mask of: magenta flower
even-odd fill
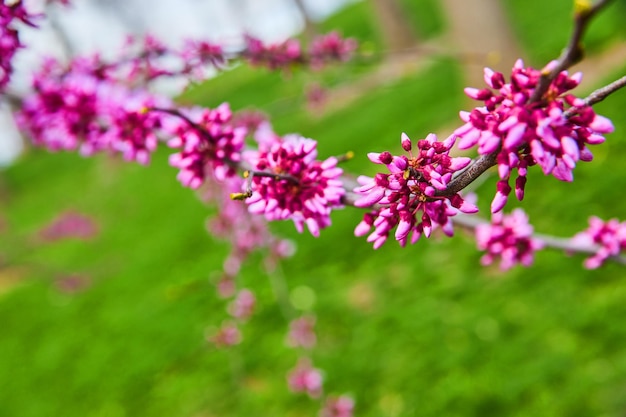
[[[475,233],[478,249],[488,251],[480,260],[483,265],[492,264],[496,259],[500,258],[500,266],[501,270],[507,270],[517,264],[528,266],[532,264],[535,252],[543,247],[543,242],[533,237],[533,228],[528,222],[528,218],[522,209],[517,208],[509,215],[505,215],[500,212],[492,214],[492,224],[481,224],[476,227]]]
[[[572,243],[585,246],[593,246],[597,247],[596,253],[584,261],[585,268],[590,269],[595,269],[599,267],[609,258],[613,256],[617,256],[622,250],[626,249],[626,222],[620,222],[616,219],[612,219],[606,222],[597,217],[593,216],[589,218],[589,227],[584,231],[579,233],[572,238]]]
[[[20,40],[18,30],[14,27],[17,21],[32,27],[36,26],[33,21],[38,15],[29,14],[21,0],[10,2],[3,1],[0,5],[0,91],[4,90],[9,82],[13,71],[12,61],[14,56],[19,48],[24,47]]]
[[[241,54],[249,60],[252,65],[261,66],[265,66],[272,70],[279,69],[285,69],[302,62],[303,58],[300,42],[295,39],[289,39],[283,42],[266,45],[259,39],[246,34],[244,40],[246,45],[245,49]]]
[[[241,343],[242,337],[241,333],[239,329],[236,324],[229,321],[225,321],[219,329],[213,334],[206,339],[213,344],[218,348],[223,348],[233,346]]]
[[[314,326],[316,320],[314,316],[303,316],[291,321],[289,325],[289,332],[287,336],[287,344],[292,347],[301,347],[306,349],[310,349],[314,347],[317,341],[316,335],[314,331]]]
[[[388,152],[367,154],[373,163],[385,165],[390,173],[379,173],[373,178],[361,176],[356,180],[362,185],[354,192],[364,195],[353,203],[358,207],[380,206],[373,211],[365,214],[363,219],[355,230],[355,236],[362,236],[374,229],[366,241],[373,243],[375,249],[380,247],[387,239],[392,229],[396,228],[395,239],[404,247],[409,239],[413,245],[423,235],[429,237],[433,228],[439,225],[448,236],[453,235],[453,227],[450,218],[459,212],[474,213],[478,211],[477,207],[463,199],[458,193],[451,196],[438,196],[437,191],[445,190],[453,175],[467,166],[471,159],[464,157],[450,157],[449,152],[454,144],[454,136],[442,142],[438,142],[434,133],[417,142],[417,152],[412,153],[412,144],[408,136],[402,133],[401,143],[408,156],[394,156]]]
[[[87,240],[94,238],[98,233],[98,226],[94,219],[83,214],[73,211],[67,211],[59,214],[55,219],[39,232],[41,238],[47,241],[55,241],[63,239],[73,238]]]
[[[245,289],[241,289],[237,294],[234,300],[229,304],[228,309],[229,314],[233,317],[240,320],[246,320],[253,314],[256,303],[256,299],[254,295],[251,290]]]
[[[177,177],[182,184],[191,188],[198,188],[205,180],[209,169],[219,181],[236,174],[235,164],[240,161],[246,133],[245,128],[234,128],[229,124],[232,114],[228,104],[224,103],[215,109],[206,109],[196,108],[182,112],[184,116],[167,128],[174,137],[168,141],[168,146],[181,149],[179,153],[172,154],[169,161],[172,166],[181,169]]]
[[[75,60],[67,69],[54,60],[49,60],[44,63],[42,70],[35,75],[33,83],[35,93],[25,99],[21,109],[16,115],[16,119],[21,129],[28,133],[34,143],[53,151],[78,149],[82,155],[91,155],[100,151],[108,151],[114,153],[121,153],[126,160],[133,160],[146,165],[158,143],[158,134],[165,118],[172,117],[166,114],[146,111],[149,107],[170,105],[170,101],[141,90],[131,90],[116,82],[107,78],[104,73],[94,75],[97,60]]]
[[[323,379],[320,370],[312,367],[310,360],[306,358],[300,358],[295,368],[290,371],[287,377],[289,388],[294,392],[304,392],[313,398],[317,398],[321,395]]]
[[[461,119],[466,123],[453,133],[460,136],[459,148],[465,149],[478,145],[478,153],[483,155],[498,152],[497,161],[500,180],[495,198],[492,203],[492,213],[503,209],[510,192],[509,180],[513,170],[517,170],[515,189],[516,196],[520,201],[524,195],[527,167],[538,164],[546,175],[552,175],[561,181],[573,181],[572,171],[579,160],[590,161],[593,157],[587,146],[602,143],[605,138],[601,135],[614,131],[610,120],[596,114],[583,100],[566,93],[580,83],[582,76],[579,72],[570,77],[565,70],[556,76],[543,96],[536,101],[530,101],[543,71],[524,67],[522,61],[518,60],[513,68],[510,82],[506,83],[503,74],[485,68],[485,81],[490,88],[481,89],[466,88],[465,92],[470,98],[484,102],[484,106],[476,108],[471,112],[461,112]]]
[[[270,134],[262,136],[268,141],[259,143],[259,151],[246,154],[248,161],[255,171],[250,174],[252,195],[246,200],[250,213],[263,214],[269,221],[291,219],[300,233],[305,224],[312,235],[319,236],[319,230],[331,224],[330,215],[332,209],[341,207],[341,199],[345,193],[340,177],[343,172],[337,165],[338,160],[332,156],[323,161],[317,161],[316,141],[296,135],[288,135],[283,138],[277,137],[271,142]]]
[[[323,408],[320,413],[320,417],[352,417],[354,410],[354,401],[351,397],[344,395],[336,397],[329,397],[326,401]]]
[[[359,44],[353,38],[343,39],[338,32],[331,32],[327,34],[316,36],[311,42],[309,46],[309,59],[313,68],[322,68],[327,62],[338,61],[345,61],[349,60]]]

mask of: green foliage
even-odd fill
[[[258,312],[244,328],[244,343],[230,351],[217,350],[205,343],[205,333],[225,319],[224,302],[216,296],[212,284],[228,248],[206,234],[203,225],[211,210],[175,181],[175,170],[167,166],[167,151],[160,151],[148,168],[104,157],[85,159],[69,154],[49,154],[34,150],[0,176],[2,228],[0,283],[0,416],[315,416],[318,406],[308,398],[288,393],[284,375],[296,362],[297,353],[283,346],[286,326],[266,276],[255,262],[248,263],[241,275],[241,284],[256,291],[259,301]],[[502,273],[495,267],[481,268],[472,237],[460,229],[453,240],[439,235],[402,250],[393,241],[377,251],[351,233],[361,214],[356,209],[345,209],[334,214],[333,225],[317,239],[296,233],[290,223],[275,224],[276,231],[297,241],[298,252],[282,266],[290,290],[306,287],[315,293],[319,340],[313,359],[326,373],[325,390],[334,393],[349,392],[357,398],[357,416],[621,416],[626,406],[623,391],[626,381],[626,327],[626,284],[623,267],[611,264],[595,272],[582,269],[582,256],[565,257],[559,252],[541,251],[533,267]],[[402,130],[415,139],[459,124],[456,113],[465,101],[456,63],[443,59],[426,63],[419,73],[370,89],[348,106],[325,114],[311,114],[305,109],[301,91],[311,76],[298,72],[285,79],[261,70],[237,69],[188,92],[184,99],[214,106],[227,99],[236,110],[254,104],[268,111],[279,133],[296,131],[319,140],[321,157],[354,149],[357,157],[344,165],[348,171],[374,173],[364,154],[369,151],[398,150]],[[598,105],[598,112],[614,119],[617,132],[593,150],[597,161],[578,165],[571,185],[531,170],[524,207],[538,230],[566,236],[584,228],[588,214],[625,218],[626,204],[616,191],[623,179],[620,156],[626,152],[626,123],[621,116],[626,97],[622,91]],[[94,240],[43,243],[36,233],[62,210],[75,209],[96,217],[102,231]],[[81,273],[91,278],[92,286],[74,295],[60,293],[55,284],[59,276]],[[481,208],[485,213],[495,188],[495,178],[490,178],[477,191]]]

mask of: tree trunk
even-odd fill
[[[381,33],[385,47],[388,52],[399,52],[414,47],[417,42],[417,37],[414,29],[410,23],[406,18],[406,16],[397,0],[371,0],[372,9],[376,18],[375,19]]]

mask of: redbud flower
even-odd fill
[[[329,397],[326,401],[323,408],[320,412],[320,417],[352,417],[354,409],[354,401],[351,397],[344,395],[336,397]]]
[[[70,238],[76,238],[85,240],[93,238],[98,232],[98,228],[96,222],[91,218],[78,212],[68,211],[59,214],[50,224],[40,231],[40,236],[47,241],[53,241]]]
[[[287,377],[289,388],[295,392],[304,392],[313,398],[318,398],[322,392],[322,385],[323,379],[320,370],[312,367],[310,360],[306,358],[300,358],[295,368],[290,371]]]
[[[235,175],[236,171],[233,165],[240,161],[246,133],[245,128],[234,128],[229,125],[232,115],[228,104],[224,103],[215,109],[206,109],[196,108],[181,112],[185,115],[167,128],[174,137],[168,141],[168,146],[181,149],[181,151],[170,156],[169,164],[180,169],[177,177],[182,184],[191,188],[197,188],[204,182],[207,175],[207,170],[211,170],[214,176],[219,180],[223,180],[227,177]]]
[[[229,321],[225,321],[219,329],[212,335],[207,338],[208,341],[212,343],[219,348],[227,347],[236,345],[240,343],[242,339],[241,333],[237,325]]]
[[[614,131],[610,120],[596,114],[583,100],[566,93],[580,83],[582,76],[579,72],[571,76],[564,70],[553,79],[543,96],[536,101],[530,101],[543,71],[524,67],[522,61],[518,60],[513,68],[510,82],[506,84],[504,75],[485,68],[484,79],[490,88],[481,89],[466,88],[465,92],[470,98],[484,102],[484,106],[475,108],[472,112],[461,112],[461,119],[466,123],[453,133],[460,136],[459,148],[465,149],[478,145],[478,153],[483,155],[497,152],[498,171],[500,179],[496,196],[492,204],[492,213],[503,209],[510,192],[509,180],[513,170],[518,170],[515,188],[516,198],[523,199],[527,167],[538,164],[546,175],[552,175],[561,181],[573,181],[572,171],[579,160],[590,161],[593,157],[587,146],[601,143],[606,139],[601,135]],[[546,69],[555,64],[551,63]]]
[[[259,39],[246,35],[244,39],[246,47],[242,55],[248,59],[252,65],[262,66],[263,65],[273,70],[287,68],[302,61],[302,53],[300,43],[297,39],[289,39],[281,43],[266,45]]]
[[[623,250],[626,249],[626,222],[620,222],[616,219],[612,219],[606,222],[597,217],[593,216],[589,220],[589,227],[584,231],[579,233],[572,238],[572,243],[587,246],[597,246],[597,250],[595,254],[584,261],[585,268],[590,269],[595,269],[601,266],[609,257],[616,256]]]
[[[488,251],[480,260],[483,265],[492,264],[496,259],[500,258],[500,268],[505,271],[517,264],[527,266],[531,265],[534,259],[534,253],[543,247],[543,242],[533,237],[533,228],[528,222],[528,218],[522,209],[517,208],[509,215],[505,215],[500,212],[493,214],[491,224],[481,224],[477,226],[475,231],[478,249]]]
[[[13,72],[12,59],[19,48],[24,47],[19,39],[19,35],[18,31],[15,27],[15,22],[20,21],[25,24],[34,27],[33,19],[37,18],[37,15],[29,14],[21,0],[10,2],[3,1],[0,5],[0,91],[3,91],[8,83]]]
[[[440,143],[434,134],[428,135],[426,139],[418,140],[416,152],[408,136],[403,133],[401,139],[401,146],[409,155],[395,156],[389,152],[371,153],[367,156],[372,162],[386,166],[389,173],[379,173],[373,178],[362,176],[356,179],[361,185],[354,192],[364,195],[353,203],[358,207],[368,207],[376,204],[380,207],[373,211],[365,214],[363,220],[355,229],[355,236],[367,235],[374,226],[374,230],[366,240],[373,243],[375,249],[380,247],[387,239],[392,229],[396,228],[395,238],[402,247],[410,240],[412,244],[418,241],[422,234],[429,237],[433,228],[439,225],[448,236],[453,235],[453,227],[450,218],[459,212],[474,213],[478,211],[477,207],[463,199],[458,193],[451,196],[437,196],[437,190],[445,190],[454,173],[460,171],[469,164],[470,159],[465,157],[450,157],[449,152],[454,143],[454,136]]]
[[[342,39],[338,32],[333,31],[327,34],[318,36],[314,38],[309,46],[309,58],[313,68],[320,68],[329,61],[348,61],[358,46],[356,40],[350,38],[346,39]]]
[[[312,316],[303,316],[291,321],[289,325],[289,332],[287,338],[287,344],[292,347],[301,347],[307,349],[314,347],[317,341],[317,339],[314,331],[314,327],[316,319]]]
[[[246,289],[241,289],[237,294],[234,300],[230,303],[228,307],[228,311],[230,315],[237,319],[243,320],[247,320],[253,313],[256,303],[256,299],[254,295],[250,290]]]
[[[259,152],[251,152],[246,154],[248,161],[256,170],[250,174],[252,195],[246,200],[250,213],[263,214],[269,221],[291,219],[300,233],[305,224],[313,236],[319,236],[320,229],[331,225],[330,215],[331,209],[341,207],[341,199],[345,193],[340,177],[343,171],[337,166],[338,160],[332,156],[323,161],[317,160],[317,142],[297,135],[288,135],[283,138],[275,137],[273,143],[259,143]]]

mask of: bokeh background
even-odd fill
[[[68,416],[316,416],[320,405],[306,396],[289,393],[284,375],[295,365],[298,353],[284,344],[287,325],[268,277],[257,258],[250,259],[237,279],[257,294],[257,312],[243,328],[243,343],[230,349],[215,349],[205,337],[227,317],[225,302],[216,295],[214,284],[229,248],[206,232],[205,222],[215,210],[203,204],[194,192],[180,186],[167,162],[168,149],[160,150],[148,168],[103,155],[87,159],[68,153],[53,154],[26,146],[23,153],[0,173],[0,417]],[[534,266],[502,272],[495,266],[482,268],[472,235],[458,228],[453,240],[438,235],[403,249],[390,242],[377,251],[352,233],[362,213],[349,207],[333,214],[333,226],[316,238],[296,232],[291,223],[272,224],[274,232],[297,242],[297,254],[283,262],[281,270],[291,302],[300,310],[317,315],[318,345],[313,354],[315,365],[324,370],[326,392],[354,396],[357,416],[626,416],[626,268],[613,263],[593,272],[582,268],[583,257],[548,250],[538,253]],[[361,41],[359,56],[350,63],[320,72],[296,70],[287,75],[240,66],[185,91],[178,100],[214,107],[227,100],[234,110],[260,108],[269,115],[278,133],[298,132],[318,140],[321,157],[355,151],[355,158],[344,165],[349,172],[376,173],[365,155],[369,151],[398,150],[401,131],[416,139],[432,132],[445,135],[459,125],[458,111],[472,106],[461,90],[481,81],[483,65],[509,69],[517,55],[530,65],[541,66],[559,54],[571,31],[572,1],[566,0],[451,1],[397,0],[397,12],[388,14],[391,2],[373,1],[342,3],[310,16],[309,30],[325,32],[334,28]],[[626,93],[618,92],[597,106],[597,112],[614,120],[616,130],[603,145],[593,147],[595,161],[577,165],[574,183],[563,183],[531,170],[524,203],[510,202],[510,207],[522,206],[539,232],[569,237],[586,227],[588,215],[626,219],[622,166],[626,153]],[[593,23],[585,39],[588,51],[581,96],[626,71],[624,1],[616,1]],[[46,239],[55,218],[75,212],[94,221],[80,239]],[[497,182],[493,174],[475,188],[481,210],[486,213]],[[304,20],[296,9],[294,30],[302,29]],[[211,2],[190,2],[185,7],[208,7]],[[496,38],[505,46],[486,46],[487,40]],[[251,31],[256,25],[247,21],[238,27]],[[311,100],[311,88],[323,91]]]

